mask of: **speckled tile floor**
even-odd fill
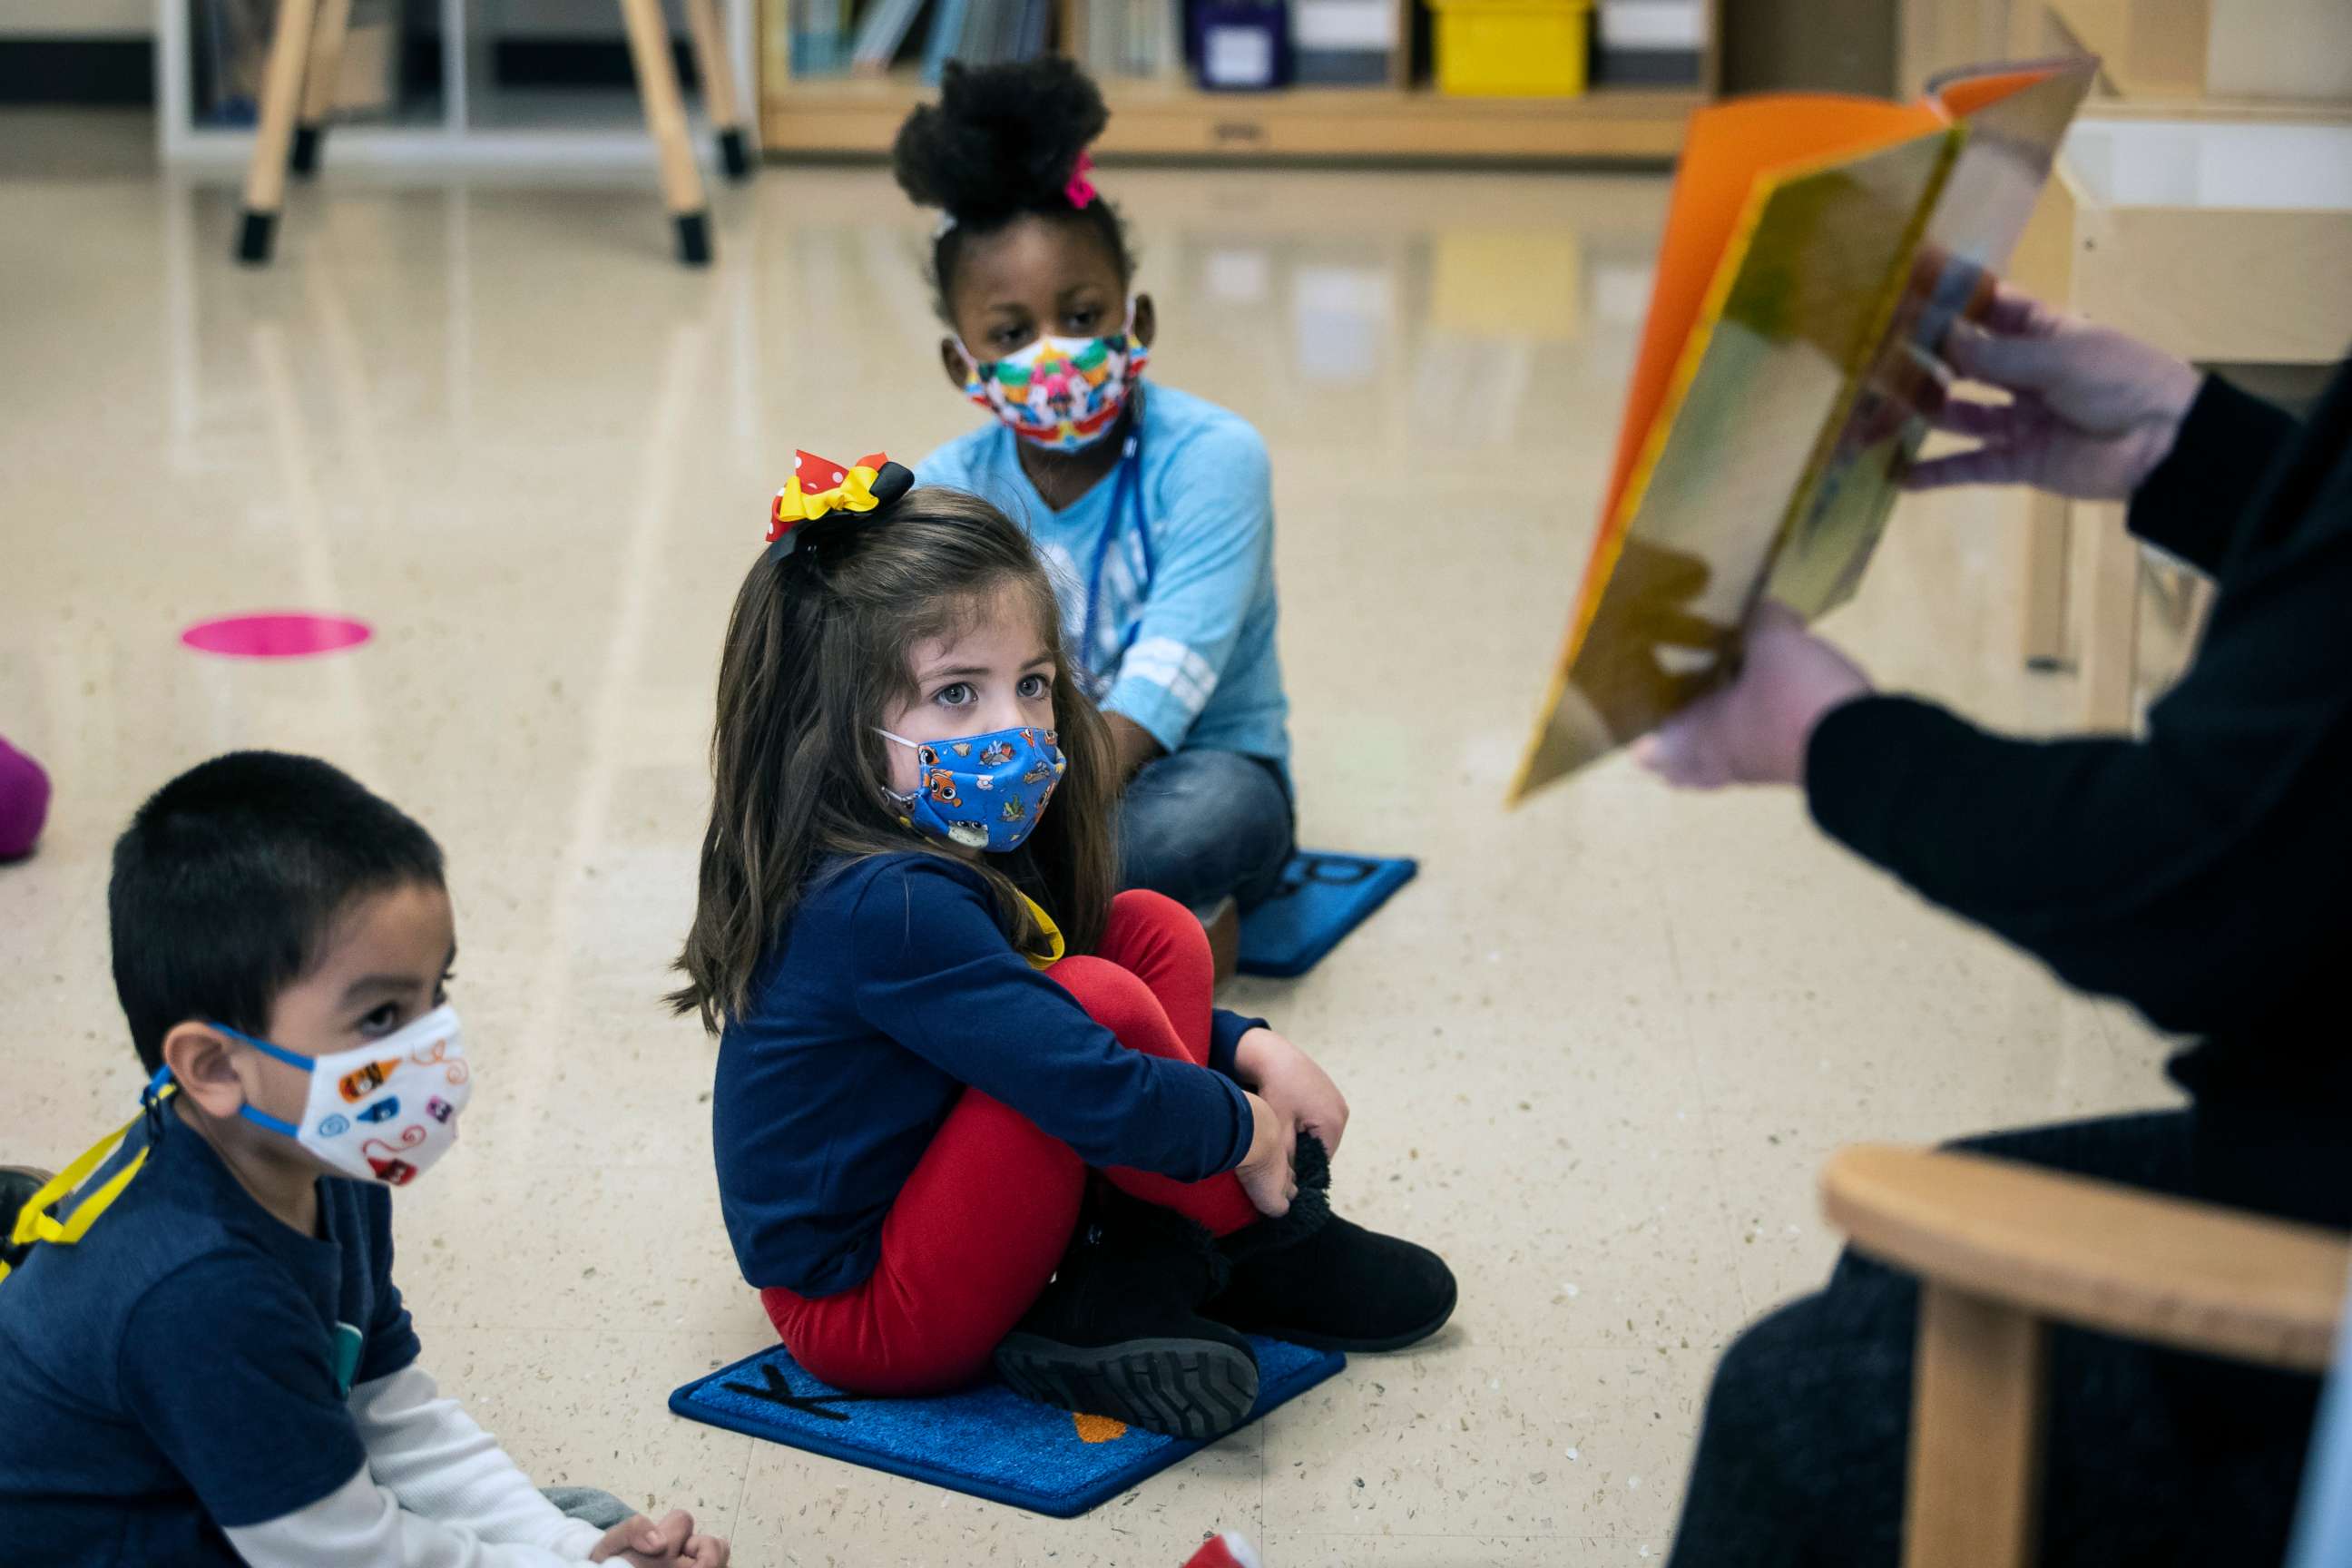
[[[434,1367],[540,1477],[693,1508],[750,1564],[1023,1563],[1173,1568],[1208,1530],[1245,1531],[1276,1568],[1450,1568],[1662,1560],[1712,1358],[1744,1321],[1819,1279],[1833,1251],[1812,1203],[1812,1173],[1843,1140],[1919,1138],[2166,1100],[2159,1041],[1906,897],[1819,838],[1789,797],[1673,798],[1617,761],[1507,816],[1498,804],[1584,554],[1666,189],[1656,176],[1113,171],[1166,324],[1153,374],[1242,411],[1273,445],[1305,834],[1318,844],[1421,856],[1424,876],[1305,983],[1238,987],[1333,1068],[1357,1110],[1338,1195],[1359,1218],[1438,1244],[1464,1280],[1456,1323],[1414,1354],[1376,1359],[1086,1519],[1055,1523],[676,1420],[667,1390],[768,1337],[720,1233],[707,1147],[711,1046],[655,1004],[686,921],[707,784],[702,754],[720,620],[793,445],[923,452],[969,416],[939,380],[918,258],[924,227],[877,169],[778,170],[718,201],[719,266],[693,275],[669,265],[654,197],[640,181],[390,184],[340,171],[299,195],[273,271],[231,267],[234,191],[173,181],[52,116],[0,122],[1,385],[0,730],[52,767],[57,814],[39,856],[0,877],[0,1160],[60,1161],[127,1113],[139,1080],[108,984],[102,898],[109,841],[145,790],[211,752],[259,743],[321,752],[415,811],[449,847],[465,958],[457,994],[487,1071],[462,1156],[399,1203],[403,1275]],[[2017,668],[2000,510],[1964,496],[1906,504],[1862,595],[1832,628],[1880,677],[2026,729],[2063,722],[2072,689]],[[174,634],[208,613],[292,605],[352,612],[381,630],[356,654],[274,666],[201,658]]]

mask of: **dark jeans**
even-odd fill
[[[1822,1291],[1784,1306],[1749,1328],[1728,1348],[1715,1375],[1675,1542],[1673,1568],[1844,1563],[1890,1568],[1899,1561],[1917,1292],[1915,1281],[1847,1252]],[[2284,1552],[2319,1381],[2173,1352],[2061,1326],[2052,1337],[2041,1562],[2048,1568],[2072,1565],[2277,1563]],[[1996,1134],[1957,1146],[2177,1196],[2210,1192],[2194,1111],[2140,1114]]]
[[[1158,891],[1202,914],[1229,895],[1246,910],[1273,892],[1295,845],[1292,804],[1281,771],[1265,759],[1213,749],[1182,750],[1145,765],[1126,786],[1120,822],[1123,888]]]
[[[635,1516],[637,1510],[610,1493],[593,1488],[563,1486],[541,1489],[542,1495],[562,1513],[606,1531]]]

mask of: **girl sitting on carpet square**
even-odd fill
[[[994,507],[874,457],[846,468],[803,453],[734,607],[721,660],[714,742],[715,799],[675,1005],[721,1034],[713,1133],[723,1212],[740,1266],[795,1359],[835,1387],[883,1395],[938,1393],[996,1370],[1028,1395],[1184,1437],[1213,1437],[1248,1417],[1258,1377],[1244,1330],[1345,1350],[1399,1349],[1437,1331],[1455,1304],[1454,1280],[1435,1255],[1332,1215],[1326,1158],[1346,1126],[1347,1107],[1322,1069],[1262,1022],[1213,1011],[1211,953],[1200,923],[1154,892],[1114,893],[1116,775],[1107,728],[1066,661],[1053,588],[1026,536]]]

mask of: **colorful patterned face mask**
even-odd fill
[[[308,1058],[216,1023],[211,1026],[310,1075],[309,1100],[299,1123],[285,1121],[248,1104],[240,1108],[241,1117],[297,1142],[321,1162],[352,1177],[403,1186],[436,1162],[457,1140],[457,1119],[470,1096],[470,1069],[462,1049],[457,1012],[446,1004],[390,1035],[346,1050]]]
[[[1002,853],[1018,848],[1034,830],[1066,766],[1055,731],[1022,728],[928,742],[911,742],[886,730],[877,730],[887,740],[915,751],[921,772],[918,789],[910,795],[891,796],[912,826],[965,847]]]
[[[1133,306],[1130,302],[1127,322],[1117,335],[1096,338],[1042,336],[1014,353],[994,362],[981,363],[958,341],[970,371],[964,391],[974,404],[989,410],[1022,439],[1053,451],[1074,452],[1094,445],[1112,429],[1148,363],[1150,350],[1133,335]]]
[[[210,1026],[309,1073],[310,1088],[301,1124],[288,1122],[248,1104],[239,1108],[241,1117],[293,1141],[334,1169],[359,1179],[403,1186],[445,1153],[457,1137],[456,1117],[469,1097],[470,1068],[462,1051],[457,1013],[446,1004],[393,1034],[345,1051],[305,1057],[219,1024]],[[6,1241],[16,1247],[76,1245],[140,1173],[153,1148],[151,1143],[60,1219],[52,1209],[79,1190],[138,1122],[181,1089],[168,1066],[157,1068],[142,1095],[142,1111],[80,1155],[26,1200]],[[338,1355],[351,1349],[351,1362],[338,1366],[339,1380],[347,1394],[356,1358],[358,1330],[339,1323]],[[12,1266],[0,1255],[0,1280],[8,1277]]]

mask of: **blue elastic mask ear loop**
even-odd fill
[[[163,1129],[163,1101],[166,1094],[175,1084],[171,1068],[166,1064],[158,1067],[142,1091],[141,1102],[149,1128],[151,1138]]]
[[[302,1068],[307,1074],[315,1068],[312,1060],[217,1022],[209,1022],[208,1026],[242,1042],[283,1063]],[[277,1118],[247,1103],[239,1108],[239,1117],[267,1130],[289,1138],[299,1138],[299,1129],[295,1123]]]

